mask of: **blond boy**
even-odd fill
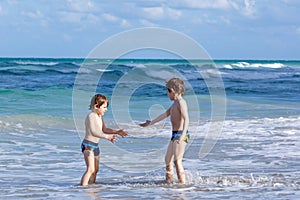
[[[166,82],[166,87],[168,92],[168,96],[170,100],[174,101],[170,108],[164,113],[159,116],[152,121],[148,120],[144,123],[140,124],[140,126],[145,127],[156,123],[170,116],[172,127],[172,136],[170,141],[168,147],[165,157],[166,171],[166,183],[173,183],[173,176],[174,172],[173,165],[172,161],[174,161],[179,182],[184,184],[186,181],[185,176],[184,169],[182,165],[182,161],[186,145],[188,141],[189,137],[188,129],[189,121],[188,110],[186,101],[181,97],[184,95],[185,89],[184,83],[181,79],[177,78],[172,78]]]

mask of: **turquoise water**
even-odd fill
[[[2,198],[72,199],[93,198],[138,199],[142,198],[151,199],[199,199],[234,198],[253,199],[298,199],[300,195],[299,171],[300,121],[300,61],[248,60],[192,61],[192,63],[182,60],[102,60],[26,58],[0,58],[0,99],[1,103],[0,110],[1,145],[2,151],[0,155],[0,189]],[[189,128],[192,138],[185,155],[183,164],[186,170],[188,184],[184,186],[179,184],[169,185],[163,184],[164,174],[164,155],[170,135],[170,124],[168,120],[147,129],[142,129],[136,125],[147,119],[155,117],[171,105],[164,86],[165,80],[173,76],[179,76],[184,79],[187,89],[185,97],[188,101],[191,123]],[[96,91],[108,96],[110,100],[109,110],[104,117],[107,126],[114,128],[125,128],[129,133],[129,137],[119,140],[114,146],[105,141],[100,142],[101,156],[99,177],[96,184],[86,188],[78,186],[81,176],[85,169],[85,165],[80,149],[83,121],[88,111],[89,99]],[[206,156],[202,153],[203,147],[210,142],[216,143]],[[210,131],[222,124],[221,133],[213,135]]]

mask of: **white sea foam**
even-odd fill
[[[138,68],[142,69],[147,68],[144,64],[135,64],[131,63],[133,64],[126,64],[126,66],[131,67]]]
[[[49,61],[42,62],[38,61],[40,62],[28,61],[15,61],[16,64],[23,65],[38,65],[53,66],[59,64],[59,62],[47,62]]]
[[[228,69],[241,68],[274,68],[274,69],[286,67],[287,66],[281,63],[257,63],[241,62],[236,62],[238,63],[228,64],[223,65],[223,67]]]
[[[102,72],[111,72],[115,70],[103,69],[96,69],[97,71]]]
[[[172,71],[162,70],[147,70],[146,73],[149,77],[152,77],[156,79],[168,80],[169,79],[172,77],[173,77],[177,75],[176,73]]]
[[[263,64],[259,63],[257,64],[253,64],[250,66],[254,67],[259,68],[257,67],[272,68],[280,68],[285,67],[285,65],[280,63],[267,64]]]

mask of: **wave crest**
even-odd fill
[[[276,69],[286,67],[286,65],[281,63],[276,62],[274,63],[257,63],[241,62],[236,62],[238,63],[228,64],[223,65],[223,68],[229,69],[242,68],[269,68]]]

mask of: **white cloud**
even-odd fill
[[[85,22],[89,23],[90,24],[96,24],[100,21],[100,17],[99,17],[96,15],[92,13],[87,13],[89,14],[86,14],[84,18]]]
[[[63,0],[65,1],[53,0],[48,2],[44,0],[40,1],[0,0],[0,30],[2,34],[14,31],[19,32],[28,31],[46,38],[44,34],[59,33],[66,43],[80,37],[78,34],[82,34],[89,35],[83,41],[82,46],[88,43],[86,40],[92,41],[106,36],[112,32],[122,31],[127,28],[134,28],[144,26],[172,28],[176,30],[185,32],[191,36],[204,41],[209,41],[214,37],[225,44],[227,40],[220,40],[233,35],[242,44],[249,42],[249,32],[243,30],[251,29],[260,34],[251,34],[252,40],[263,38],[271,38],[276,35],[279,39],[286,40],[286,35],[297,37],[296,39],[291,37],[294,41],[300,37],[299,12],[300,0],[279,0],[270,2],[266,0],[257,1],[255,0],[153,0],[149,1],[145,0],[106,1],[88,0]],[[25,41],[28,39],[21,35],[11,34],[11,41]],[[286,27],[283,32],[281,28],[279,32],[278,27]],[[264,31],[267,25],[269,31]],[[228,52],[224,51],[224,57]],[[216,49],[217,53],[222,50]],[[47,25],[47,29],[42,28]],[[118,4],[116,9],[116,1]],[[272,35],[273,32],[278,33]]]
[[[120,26],[125,27],[129,27],[130,25],[130,24],[127,20],[119,18],[119,17],[113,15],[108,13],[105,13],[100,16],[104,17],[102,18],[109,22],[114,23],[118,23]]]
[[[118,17],[115,16],[111,14],[107,13],[103,13],[102,16],[106,21],[111,22],[117,22],[119,20]]]
[[[216,24],[220,21],[224,22],[222,21],[224,20],[220,20],[220,17],[216,17],[212,18],[212,17],[206,14],[202,14],[200,17],[199,15],[196,17],[192,17],[191,19],[192,23],[197,24]]]
[[[250,17],[254,16],[255,12],[256,14],[255,1],[253,0],[245,0],[244,3],[244,13],[245,15]]]
[[[61,16],[60,20],[63,22],[71,23],[76,24],[80,24],[82,26],[84,24],[95,24],[99,23],[100,19],[101,18],[92,13],[88,13],[74,12],[60,12]]]
[[[68,0],[68,6],[72,11],[81,12],[88,12],[97,10],[98,8],[92,1],[82,0]]]
[[[256,3],[255,0],[177,0],[170,2],[171,3],[169,4],[178,8],[182,8],[195,9],[195,10],[200,9],[204,10],[210,9],[209,11],[213,12],[217,12],[217,10],[228,10],[233,9],[237,11],[243,15],[247,17],[254,17],[257,11],[256,7]]]
[[[170,8],[171,7],[164,6],[161,6],[157,7],[148,7],[142,8],[142,10],[144,13],[146,18],[157,20],[164,19],[170,19],[174,20],[178,19],[182,15],[182,11]]]
[[[24,16],[34,19],[40,19],[44,17],[41,11],[37,10],[33,12],[24,12],[24,10],[21,14]]]
[[[142,9],[145,13],[147,18],[156,19],[162,19],[164,15],[164,11],[162,7],[147,7]]]
[[[231,5],[230,1],[226,0],[177,0],[175,2],[182,6],[195,9],[213,8],[218,9],[225,9],[230,7]]]
[[[39,10],[34,10],[36,11],[23,11],[19,14],[24,17],[29,18],[29,20],[30,20],[32,24],[37,24],[42,26],[43,27],[47,27],[49,25],[50,19],[50,18],[45,16],[44,13]]]
[[[144,19],[140,19],[139,21],[141,24],[142,25],[148,27],[157,27],[158,25],[154,23]]]
[[[169,8],[167,8],[165,9],[168,17],[175,20],[181,17],[182,13],[183,12],[175,9]]]
[[[124,19],[123,19],[120,21],[120,25],[123,27],[127,27],[131,26],[130,22]]]
[[[231,0],[230,2],[229,0],[230,7],[237,11],[243,15],[247,17],[251,18],[255,17],[255,15],[257,12],[256,4],[255,0],[244,0],[243,2]]]
[[[99,17],[96,12],[99,11],[99,7],[96,4],[89,0],[67,0],[66,3],[64,11],[60,11],[61,17],[60,19],[62,22],[75,23],[95,24],[99,22],[100,21]]]

